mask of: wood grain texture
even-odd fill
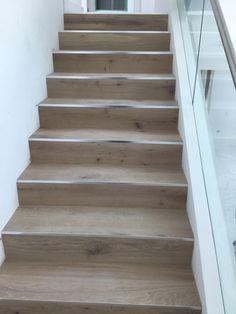
[[[132,32],[110,31],[106,32],[102,31],[65,31],[59,33],[59,45],[60,49],[65,50],[85,50],[122,51],[170,51],[170,33],[166,32]]]
[[[185,187],[180,187],[160,185],[148,186],[144,185],[114,184],[82,184],[67,184],[49,183],[45,184],[35,183],[28,183],[18,182],[18,188],[19,200],[21,205],[39,205],[92,206],[117,207],[156,208],[162,208],[181,209],[186,208],[187,188]]]
[[[11,233],[32,233],[63,234],[100,235],[98,236],[120,235],[130,237],[156,237],[154,236],[186,238],[192,239],[193,237],[186,211],[184,210],[149,208],[130,208],[77,206],[27,206],[25,207],[19,207],[3,231],[4,234]]]
[[[125,304],[121,305],[108,303],[106,304],[91,303],[67,302],[54,301],[49,302],[41,301],[34,301],[2,300],[0,303],[0,310],[5,314],[17,314],[15,313],[24,314],[43,314],[63,314],[67,313],[74,314],[200,314],[201,312],[200,308],[175,306],[176,307],[167,306],[163,306],[155,305],[157,306],[129,305]]]
[[[183,268],[189,268],[191,265],[193,246],[193,241],[175,238],[147,237],[131,237],[120,235],[113,235],[109,234],[105,236],[72,234],[55,234],[39,233],[25,234],[19,233],[13,234],[7,233],[2,235],[7,261],[22,261],[47,262],[56,263],[58,260],[67,263],[73,262],[78,263],[82,262],[107,263],[127,263],[154,264],[169,265],[170,269],[174,265],[178,265]]]
[[[17,184],[20,206],[4,229],[2,236],[6,254],[6,261],[0,271],[0,313],[7,314],[103,314],[200,314],[201,306],[191,268],[194,240],[186,212],[187,184],[181,165],[182,153],[182,143],[178,131],[178,119],[179,109],[175,99],[175,78],[172,74],[173,55],[170,51],[170,35],[168,31],[168,15],[122,14],[69,14],[64,16],[66,31],[59,33],[60,50],[53,53],[55,72],[47,77],[48,98],[39,105],[40,122],[41,128],[30,137],[31,164],[18,179]]]
[[[170,143],[182,146],[182,141],[178,132],[173,130],[161,130],[145,131],[143,127],[140,131],[135,125],[133,126],[137,128],[137,130],[128,130],[120,128],[121,129],[104,129],[104,126],[100,125],[101,129],[97,128],[91,129],[76,129],[70,128],[56,129],[52,129],[42,128],[37,130],[30,138],[30,140],[48,140],[52,139],[65,141],[69,140],[74,141],[78,140],[83,142],[110,142],[114,141],[116,143],[128,143],[132,144],[132,142],[137,143],[150,143],[148,144],[157,143]],[[67,126],[70,126],[69,122]]]
[[[168,31],[168,15],[154,14],[91,14],[65,14],[64,19],[65,29],[68,30],[131,30],[139,30],[146,31],[150,30],[163,31]]]
[[[34,182],[42,181],[46,183],[49,182],[57,182],[76,183],[80,182],[86,184],[90,184],[103,182],[108,184],[112,183],[149,185],[153,186],[157,185],[172,186],[182,186],[187,187],[186,180],[180,165],[176,167],[174,166],[159,167],[137,166],[104,165],[88,164],[78,165],[74,164],[30,164],[19,178],[19,182],[29,181]]]
[[[44,138],[31,138],[30,145],[31,159],[32,163],[67,163],[84,165],[82,164],[113,165],[118,165],[125,166],[129,165],[136,166],[145,166],[149,167],[154,166],[160,166],[166,167],[175,165],[178,166],[181,164],[182,154],[182,146],[179,142],[175,144],[164,142],[156,144],[132,143],[128,142],[124,143],[116,142],[105,142],[84,140],[82,143],[80,139],[61,139],[60,137],[56,139],[48,141]]]
[[[183,269],[176,267],[170,268],[162,266],[153,265],[127,264],[98,264],[82,263],[78,264],[74,263],[67,264],[25,263],[9,263],[5,264],[1,270],[0,287],[0,299],[11,300],[15,300],[50,301],[92,303],[127,305],[156,306],[154,305],[173,307],[199,307],[199,301],[191,270]]]
[[[140,79],[117,77],[109,78],[109,77],[101,79],[93,77],[94,76],[76,78],[71,75],[66,77],[62,75],[58,77],[54,76],[49,76],[47,79],[48,97],[65,98],[82,98],[119,99],[123,98],[141,100],[145,99],[156,100],[174,100],[175,94],[175,78],[148,78]]]
[[[78,105],[66,106],[61,105],[53,106],[40,106],[39,108],[40,122],[41,128],[50,129],[63,129],[68,128],[72,129],[85,130],[94,129],[97,131],[100,129],[108,132],[111,130],[119,130],[124,132],[124,136],[129,139],[129,133],[125,134],[125,131],[131,131],[138,136],[151,132],[160,134],[159,130],[174,130],[177,134],[178,112],[179,112],[178,108],[169,106],[169,107],[144,108],[120,107],[119,106],[110,108],[102,107],[90,107],[90,101],[88,104],[83,106]],[[162,132],[163,135],[168,132]]]
[[[172,69],[173,55],[170,53],[156,53],[158,54],[150,53],[143,54],[137,53],[103,53],[99,52],[95,53],[87,52],[72,52],[60,51],[58,52],[54,52],[53,56],[54,66],[54,71],[59,72],[102,73],[150,73],[154,74],[159,73],[163,73],[172,74]]]
[[[182,265],[184,267],[189,267],[191,261],[193,240],[187,216],[184,210],[153,209],[145,208],[110,208],[88,207],[36,206],[19,208],[3,232],[3,240],[8,260],[54,261],[61,260],[65,262],[77,261],[116,262],[123,262],[150,263]]]

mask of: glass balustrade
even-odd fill
[[[179,14],[180,18],[190,85],[192,96],[192,103],[194,111],[200,151],[211,220],[220,277],[222,288],[222,292],[226,314],[236,314],[236,195],[236,90],[229,66],[221,35],[217,25],[217,21],[212,8],[211,0],[178,0]]]

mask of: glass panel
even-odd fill
[[[97,0],[96,3],[97,3],[96,5],[96,9],[99,10],[111,10],[112,8],[112,1],[110,0]]]
[[[199,48],[200,41],[200,37],[202,22],[203,8],[204,4],[204,0],[193,1],[191,0],[180,0],[176,3],[178,3],[180,18],[181,19],[182,33],[185,45],[185,51],[189,74],[189,80],[192,96],[193,98],[196,73],[196,67]]]
[[[178,0],[178,4],[182,31],[189,74],[189,81],[192,93],[195,118],[198,136],[204,177],[215,244],[225,310],[225,314],[236,314],[236,260],[235,256],[236,246],[236,91],[221,38],[211,4],[211,0]]]
[[[128,9],[126,7],[126,2],[128,1],[124,0],[114,0],[114,10],[124,10]]]
[[[127,8],[127,0],[97,0],[96,3],[96,10],[126,10]]]

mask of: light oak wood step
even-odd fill
[[[159,167],[137,166],[102,165],[82,164],[84,165],[68,164],[31,164],[23,173],[18,180],[19,184],[24,182],[33,183],[41,182],[46,183],[52,183],[56,182],[63,183],[92,183],[114,183],[135,184],[155,186],[156,185],[173,186],[186,187],[187,185],[186,180],[180,165],[176,166]]]
[[[182,145],[182,141],[177,131],[161,130],[154,131],[149,130],[147,131],[143,130],[141,131],[137,130],[113,129],[115,130],[105,129],[76,129],[70,128],[60,129],[54,128],[56,129],[39,129],[30,137],[30,141],[33,140],[57,141],[86,142],[100,142],[129,143],[159,144],[165,144]]]
[[[170,51],[170,32],[148,31],[149,32],[143,31],[89,31],[85,30],[83,31],[64,31],[59,33],[59,45],[60,49],[65,50],[102,50],[109,51],[107,50],[118,51]]]
[[[164,265],[169,267],[178,266],[184,268],[190,268],[191,264],[193,248],[193,239],[163,237],[157,236],[152,237],[119,235],[113,234],[100,235],[88,230],[88,234],[73,234],[69,233],[49,234],[45,232],[33,233],[10,232],[3,234],[3,242],[7,261],[19,261],[50,262],[55,263],[58,261],[65,263],[75,262],[76,263],[84,262],[105,263],[137,263],[144,264],[144,263]]]
[[[163,31],[168,31],[168,15],[154,14],[93,14],[64,14],[65,29],[68,30],[131,30],[139,30],[146,31],[150,30]]]
[[[136,141],[132,141],[128,136],[130,132],[118,132],[114,132],[109,135],[109,131],[97,132],[94,130],[90,133],[97,135],[93,137],[79,137],[84,134],[78,130],[49,130],[41,129],[34,134],[30,139],[31,162],[36,163],[60,163],[110,165],[138,165],[142,166],[173,165],[180,165],[182,157],[182,143],[177,141],[170,142],[159,140],[158,135],[153,137],[153,141],[142,141],[136,134]],[[118,136],[121,134],[120,138],[114,136]]]
[[[166,170],[153,168],[149,170],[144,167],[114,167],[100,166],[52,165],[37,164],[30,165],[18,180],[18,186],[19,200],[21,205],[48,205],[95,206],[134,207],[167,208],[180,209],[186,207],[186,199],[187,187],[184,175],[180,169],[173,170],[167,167]]]
[[[34,234],[45,233],[51,235],[67,234],[76,235],[80,234],[83,235],[113,236],[142,237],[146,238],[149,237],[184,238],[193,240],[193,236],[185,209],[132,208],[101,207],[79,206],[26,206],[24,207],[19,207],[3,231],[4,236],[10,234]]]
[[[67,182],[58,182],[54,181],[45,183],[37,181],[22,181],[18,183],[19,202],[21,206],[39,205],[52,206],[50,205],[65,206],[91,206],[128,208],[126,207],[145,208],[162,208],[181,209],[186,208],[187,188],[186,186],[171,186],[164,184],[148,185],[116,183],[107,183],[103,182],[93,183],[75,182],[71,183]]]
[[[192,254],[193,242],[192,234],[185,210],[146,208],[125,208],[103,207],[39,206],[20,207],[3,231],[3,240],[8,261],[13,260],[26,260],[69,261],[89,261],[122,262],[126,261],[138,263],[151,262],[162,264],[181,265],[189,268]]]
[[[184,268],[190,268],[191,264],[193,248],[193,241],[186,239],[173,238],[153,237],[134,237],[111,235],[102,236],[96,235],[67,234],[59,233],[61,234],[34,233],[30,234],[18,233],[8,233],[3,235],[3,240],[7,261],[19,261],[50,262],[55,263],[59,261],[66,263],[74,262],[77,263],[83,262],[106,263],[135,263],[144,264],[144,263],[165,265],[170,267],[177,266]]]
[[[78,51],[58,51],[53,53],[54,69],[55,72],[64,72],[101,73],[155,73],[164,73],[168,74],[172,73],[173,54],[169,52],[154,53],[122,52],[108,52],[90,51],[86,52]]]
[[[70,73],[69,74],[63,73],[55,73],[47,77],[47,81],[48,97],[53,98],[82,98],[119,99],[124,98],[126,99],[141,100],[147,99],[152,100],[166,100],[173,101],[175,96],[175,79],[173,76],[159,75],[160,76],[152,75],[145,76],[114,74],[101,74],[97,75],[89,74],[86,75]]]
[[[127,136],[126,139],[136,138],[142,134],[144,138],[147,133],[151,135],[164,138],[166,135],[166,139],[170,138],[179,140],[177,129],[179,110],[177,106],[166,105],[152,106],[136,104],[122,105],[123,103],[112,104],[104,99],[105,105],[101,100],[98,102],[89,100],[88,102],[76,102],[74,99],[71,104],[69,99],[65,99],[55,100],[55,105],[52,98],[43,104],[39,105],[40,124],[43,129],[64,129],[68,128],[73,129],[87,130],[89,134],[93,130],[104,132],[108,131],[112,132],[122,139],[123,136]],[[100,133],[101,138],[104,138],[105,132],[104,134]],[[124,131],[129,132],[125,135]]]
[[[8,314],[9,310],[8,305],[14,304],[13,308],[20,312],[25,306],[32,310],[35,306],[35,302],[41,302],[41,307],[52,308],[54,312],[43,312],[51,314],[55,312],[55,308],[59,308],[59,314],[63,308],[72,308],[73,313],[120,313],[152,313],[165,314],[169,312],[171,314],[193,314],[200,313],[200,303],[191,271],[175,268],[170,269],[168,268],[148,265],[108,264],[101,265],[93,264],[72,264],[6,263],[1,270],[0,277],[0,298],[5,301],[0,307],[7,306],[7,311],[3,314]],[[137,307],[139,312],[134,311]],[[58,305],[62,304],[62,308]],[[167,311],[163,307],[167,307]],[[99,312],[96,311],[97,307]]]

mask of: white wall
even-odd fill
[[[83,13],[87,12],[88,1],[86,0],[64,0],[64,12],[67,13]],[[90,0],[91,4],[93,1],[93,0],[92,1]]]
[[[226,26],[228,31],[228,34],[231,36],[233,45],[234,47],[234,55],[236,60],[236,33],[235,29],[236,13],[236,1],[234,0],[218,0],[219,4],[220,3],[225,19]]]
[[[29,163],[29,158],[28,137],[39,127],[38,113],[36,105],[45,98],[47,94],[46,87],[46,75],[52,72],[52,48],[58,48],[58,31],[63,28],[63,0],[16,0],[6,1],[0,0],[1,9],[0,14],[0,95],[0,140],[1,144],[0,165],[0,232],[18,205],[16,182],[17,178]]]

